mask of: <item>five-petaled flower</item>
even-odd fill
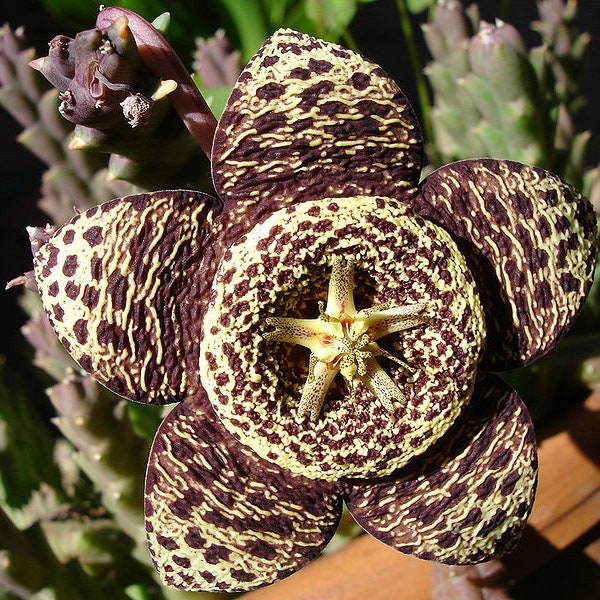
[[[588,291],[595,258],[595,224],[590,204],[573,188],[547,171],[495,158],[468,160],[442,167],[419,183],[422,143],[419,127],[407,100],[381,68],[341,47],[286,30],[271,36],[241,74],[214,134],[212,173],[218,199],[196,191],[166,191],[117,199],[85,212],[54,231],[36,230],[32,236],[37,284],[50,320],[63,343],[82,367],[114,392],[141,403],[180,403],[167,415],[154,440],[146,479],[146,518],[150,551],[165,583],[190,590],[248,590],[291,574],[319,554],[335,531],[343,502],[366,531],[398,550],[446,563],[467,564],[502,555],[513,547],[531,509],[536,479],[536,444],[528,412],[516,393],[490,371],[526,365],[549,350],[572,323]]]

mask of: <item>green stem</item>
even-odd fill
[[[503,20],[507,20],[509,15],[510,11],[511,0],[501,0],[501,2],[499,12],[499,17]]]
[[[342,39],[345,46],[355,52],[360,53],[360,50],[356,41],[349,29],[346,29],[342,35]]]
[[[425,137],[428,142],[433,142],[434,138],[430,112],[431,102],[430,95],[420,59],[409,12],[405,0],[395,0],[400,18],[400,22],[409,54],[413,68],[415,79]],[[437,163],[432,157],[432,162]]]
[[[239,36],[242,56],[242,60],[246,62],[254,55],[270,34],[268,23],[260,0],[221,0],[220,3],[225,10],[232,21]]]

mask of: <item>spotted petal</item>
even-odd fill
[[[454,564],[471,564],[491,559],[509,552],[517,542],[532,506],[537,476],[536,442],[532,424],[526,408],[516,393],[495,377],[479,381],[472,403],[463,419],[414,466],[409,466],[394,478],[374,483],[359,483],[349,487],[347,504],[354,517],[370,534],[396,549],[425,559]]]
[[[380,67],[344,48],[289,30],[280,30],[269,39],[249,63],[239,78],[218,125],[214,140],[212,163],[215,188],[229,210],[234,207],[238,213],[254,223],[259,220],[255,214],[274,210],[286,202],[306,199],[369,194],[397,197],[404,190],[414,188],[420,175],[422,139],[418,122],[405,96]]]
[[[83,368],[114,392],[136,401],[159,403],[182,399],[197,386],[199,318],[211,277],[204,274],[202,259],[207,232],[218,204],[213,198],[198,192],[174,191],[137,195],[111,201],[80,214],[54,232],[48,239],[38,230],[33,231],[34,265],[37,284],[51,323],[66,348]]]
[[[156,566],[166,584],[193,591],[243,591],[271,583],[296,571],[318,555],[334,533],[341,513],[341,493],[334,484],[313,481],[293,474],[257,457],[250,449],[239,444],[224,428],[211,409],[204,394],[200,393],[196,398],[180,404],[171,412],[160,427],[151,452],[146,484],[146,509],[149,546]]]
[[[569,328],[582,305],[590,285],[595,263],[595,219],[591,205],[579,192],[556,176],[540,169],[509,161],[479,159],[457,162],[435,171],[423,182],[421,193],[412,200],[415,211],[430,217],[464,242],[461,247],[479,284],[479,288],[488,318],[489,353],[493,368],[505,368],[529,363],[548,351]]]

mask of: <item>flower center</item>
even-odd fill
[[[313,421],[318,417],[328,390],[336,375],[341,373],[353,397],[356,380],[363,383],[371,393],[384,407],[392,415],[397,407],[406,404],[406,397],[394,381],[379,364],[377,357],[385,357],[402,366],[406,371],[413,372],[414,368],[381,347],[376,340],[389,334],[402,331],[425,323],[429,318],[425,313],[426,303],[418,303],[401,306],[382,304],[357,311],[354,304],[354,262],[336,255],[333,260],[332,272],[328,290],[327,304],[319,302],[319,317],[312,319],[281,317],[266,318],[266,323],[274,329],[264,334],[265,340],[298,344],[310,349],[309,372],[303,390],[299,406],[301,416],[309,415]]]

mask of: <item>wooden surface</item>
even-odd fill
[[[600,392],[591,395],[587,400],[538,433],[540,466],[538,492],[527,530],[519,547],[504,563],[488,563],[485,577],[486,585],[497,592],[508,590],[508,595],[497,596],[527,600],[534,599],[600,600]],[[429,600],[431,593],[432,564],[394,551],[367,535],[363,535],[337,552],[321,557],[298,573],[278,583],[243,596],[244,600]]]

